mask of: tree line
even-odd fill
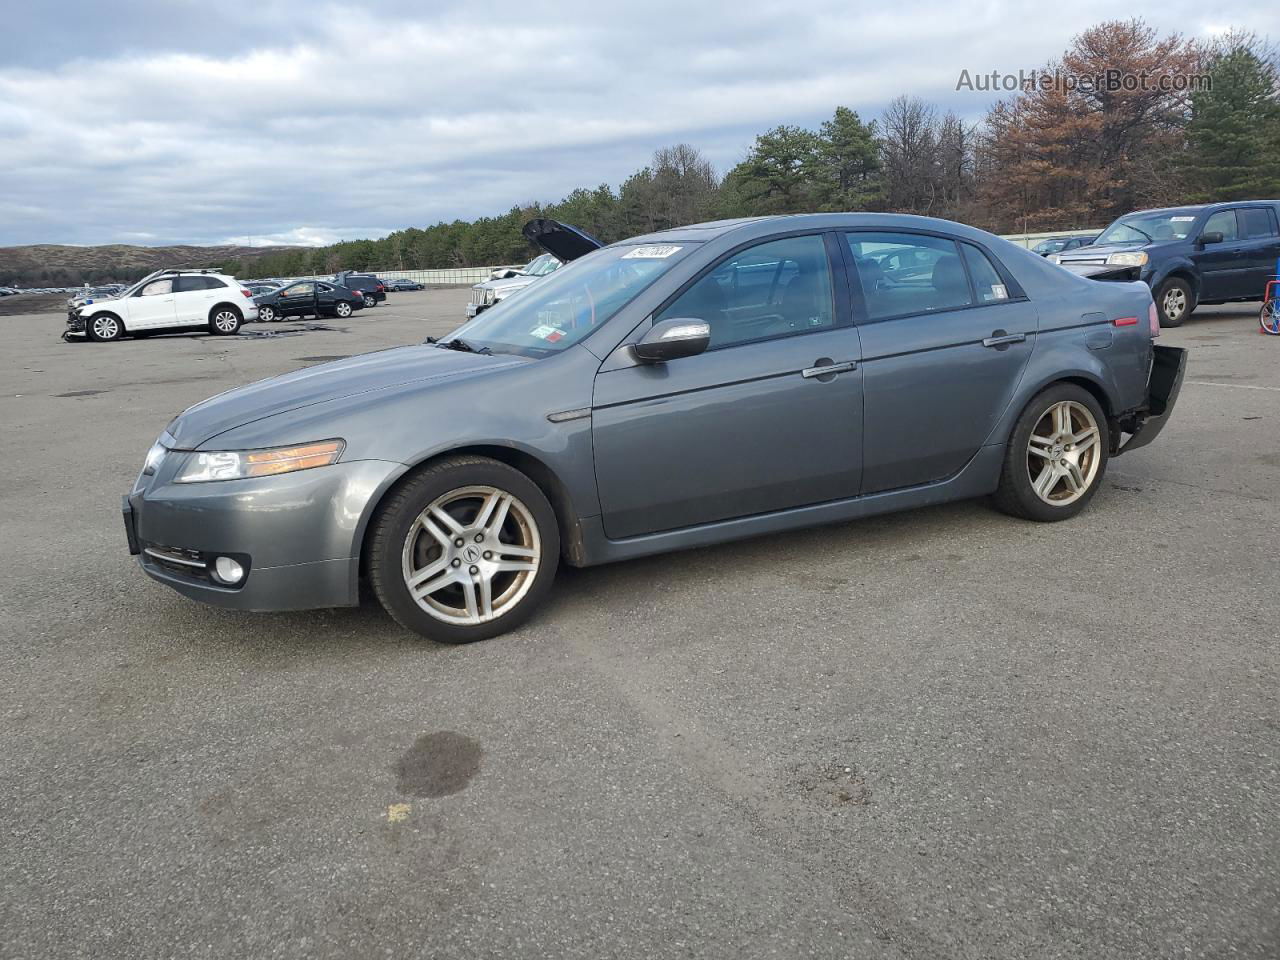
[[[657,150],[649,164],[619,184],[576,189],[557,203],[520,204],[502,215],[400,230],[380,239],[347,241],[320,248],[290,250],[222,264],[239,276],[321,274],[343,269],[423,269],[519,262],[534,254],[518,230],[532,216],[549,216],[583,228],[605,242],[707,219],[802,212],[863,210],[913,213],[955,219],[1001,233],[1097,227],[1134,208],[1280,195],[1280,85],[1275,48],[1251,33],[1234,30],[1207,44],[1160,33],[1140,19],[1104,22],[1076,36],[1062,57],[1045,65],[1042,75],[1089,77],[1111,74],[1146,78],[1142,84],[1107,86],[1030,85],[997,102],[975,124],[916,97],[898,96],[877,117],[866,119],[844,105],[816,129],[784,124],[758,135],[743,160],[721,177],[695,146],[679,144]],[[1197,87],[1159,81],[1193,76],[1209,78]]]

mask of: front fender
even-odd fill
[[[1161,283],[1171,275],[1176,273],[1186,277],[1191,284],[1194,294],[1198,299],[1201,286],[1200,273],[1194,262],[1184,256],[1180,256],[1161,261],[1153,266],[1149,275],[1144,278],[1153,291],[1158,288]]]

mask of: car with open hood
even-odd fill
[[[526,233],[566,266],[439,339],[321,364],[228,391],[181,412],[160,434],[123,504],[126,537],[145,574],[192,598],[239,610],[276,610],[357,604],[366,589],[405,627],[441,641],[466,643],[521,624],[548,592],[561,562],[580,567],[754,536],[785,536],[794,529],[988,494],[1001,511],[1037,522],[1075,517],[1098,491],[1110,459],[1155,440],[1170,417],[1185,369],[1185,350],[1155,345],[1160,329],[1149,289],[1140,283],[1101,284],[1074,276],[1027,250],[977,229],[932,218],[883,214],[818,214],[722,221],[677,228],[599,247],[565,224],[535,220]]]
[[[527,288],[536,281],[553,273],[564,263],[602,246],[599,240],[582,230],[544,218],[537,218],[526,223],[522,230],[523,235],[534,245],[546,251],[517,270],[502,270],[501,275],[473,286],[470,300],[466,309],[466,316],[470,319],[497,303]],[[560,249],[562,256],[552,253],[550,249]],[[545,227],[551,223],[557,224],[554,228]]]
[[[1280,200],[1257,200],[1144,210],[1124,215],[1107,227],[1090,245],[1049,255],[1051,260],[1082,276],[1105,281],[1141,280],[1152,289],[1162,325],[1173,327],[1182,324],[1199,305],[1263,300],[1268,280],[1280,269]]]

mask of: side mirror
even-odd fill
[[[710,326],[704,321],[694,318],[674,318],[655,323],[633,347],[636,357],[647,363],[661,363],[698,354],[706,350],[710,341]]]
[[[1222,232],[1205,232],[1200,235],[1200,243],[1206,245],[1211,244],[1215,244],[1224,242],[1224,236]]]

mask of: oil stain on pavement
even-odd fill
[[[479,771],[483,750],[477,741],[452,731],[442,731],[418,737],[411,748],[398,760],[393,769],[398,778],[397,788],[400,793],[416,797],[431,798],[447,796],[462,791]]]

